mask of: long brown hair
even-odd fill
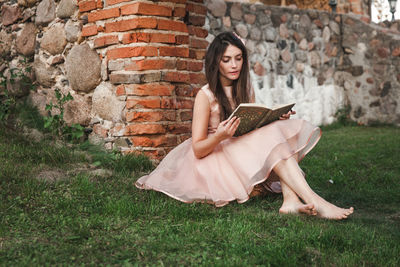
[[[213,92],[220,106],[220,115],[221,121],[227,119],[232,112],[233,111],[230,105],[227,97],[223,89],[220,79],[219,65],[223,55],[230,44],[240,49],[242,53],[243,62],[239,78],[233,81],[232,86],[232,96],[234,103],[236,106],[240,104],[249,102],[249,68],[247,51],[242,41],[231,32],[224,32],[217,36],[210,45],[207,51],[205,59],[205,71],[210,90]]]

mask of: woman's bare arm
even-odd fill
[[[196,97],[194,107],[192,126],[192,145],[194,153],[197,158],[201,158],[206,156],[211,153],[218,144],[223,140],[232,137],[237,128],[239,124],[239,119],[233,118],[227,122],[227,120],[220,123],[215,134],[208,136],[208,126],[210,115],[210,104],[207,96],[204,92],[200,90]]]

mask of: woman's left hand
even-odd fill
[[[280,120],[283,120],[290,119],[290,116],[296,114],[296,112],[291,110],[292,111],[287,112],[289,113],[283,114],[280,118]]]

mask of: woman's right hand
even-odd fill
[[[240,123],[240,118],[239,118],[235,116],[229,120],[225,120],[219,123],[215,134],[218,138],[221,142],[222,141],[233,136]]]

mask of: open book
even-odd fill
[[[280,118],[280,116],[289,112],[296,103],[287,104],[272,108],[269,108],[261,104],[249,103],[242,103],[235,109],[228,119],[233,118],[231,117],[235,116],[241,119],[240,123],[234,135],[235,136],[240,136],[249,132],[255,129],[266,125]]]

